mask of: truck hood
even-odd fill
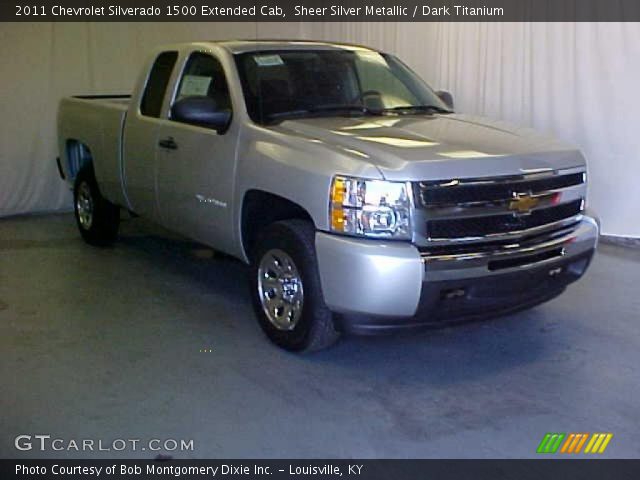
[[[509,175],[584,166],[584,158],[578,150],[531,130],[484,118],[460,114],[428,115],[313,118],[286,121],[273,128],[281,133],[316,143],[321,142],[332,148],[372,164],[378,168],[384,178],[391,180],[431,180]]]

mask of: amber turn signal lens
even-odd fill
[[[343,232],[345,223],[344,220],[344,215],[343,206],[345,195],[345,179],[341,177],[335,177],[332,184],[331,193],[331,203],[330,208],[331,224],[332,230],[339,232]]]
[[[333,206],[331,213],[331,226],[334,231],[343,232],[345,223],[344,216],[344,212],[342,208]]]
[[[332,187],[331,198],[332,203],[336,204],[342,207],[344,201],[345,193],[345,179],[341,177],[335,177],[333,181]]]

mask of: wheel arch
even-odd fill
[[[264,228],[273,223],[279,221],[293,219],[300,219],[309,221],[315,227],[313,219],[307,210],[299,204],[281,196],[272,193],[257,189],[252,189],[245,192],[242,203],[241,214],[241,229],[240,234],[243,252],[246,258],[250,260],[252,252],[259,234]]]
[[[65,163],[68,180],[73,183],[78,173],[86,166],[93,166],[93,156],[90,149],[86,144],[79,140],[70,138],[65,141]]]

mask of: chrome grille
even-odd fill
[[[582,168],[555,172],[550,171],[528,175],[475,179],[452,179],[440,181],[416,182],[414,188],[416,210],[415,233],[416,245],[424,247],[435,247],[449,244],[456,245],[467,242],[472,243],[518,239],[569,227],[578,221],[583,210],[586,190],[586,176]]]
[[[426,228],[430,239],[456,239],[470,237],[478,237],[506,233],[511,233],[530,229],[558,222],[564,219],[578,215],[582,209],[582,200],[576,200],[564,204],[532,211],[529,215],[515,215],[510,213],[480,217],[472,217],[457,219],[448,219],[428,220]]]
[[[430,207],[444,205],[452,205],[485,201],[492,201],[511,198],[518,193],[525,192],[536,193],[561,189],[585,183],[585,176],[583,172],[561,175],[544,178],[528,179],[524,176],[518,177],[506,177],[501,179],[466,181],[428,182],[420,182],[418,188],[420,204],[424,207]]]

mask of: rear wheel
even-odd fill
[[[99,191],[92,167],[87,165],[77,174],[74,186],[74,207],[77,224],[82,237],[87,243],[97,246],[106,246],[111,244],[116,240],[120,221],[119,208],[103,198]]]
[[[310,222],[302,220],[287,220],[271,224],[260,234],[254,250],[251,271],[251,286],[254,308],[262,329],[274,344],[291,351],[311,351],[325,348],[335,342],[339,336],[334,326],[332,313],[324,303],[317,266],[315,251],[315,229]]]

